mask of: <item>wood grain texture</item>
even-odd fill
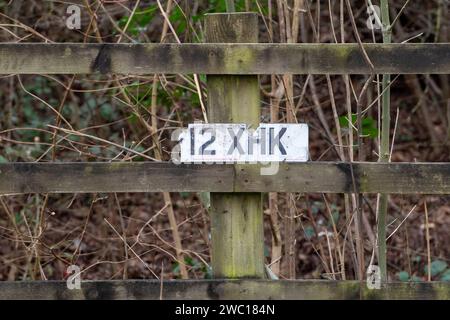
[[[380,290],[368,290],[366,284],[355,281],[296,280],[292,281],[246,280],[174,280],[164,281],[162,291],[162,300],[221,300],[225,299],[236,300],[260,299],[265,300],[273,299],[312,300],[330,299],[343,300],[373,299],[402,300],[418,299],[423,300],[450,300],[450,282],[394,283],[385,284]],[[82,281],[80,290],[68,290],[65,281],[30,281],[0,282],[0,300],[25,299],[37,300],[72,299],[106,299],[110,300],[139,299],[156,300],[160,298],[161,282],[156,280],[115,280],[111,281]]]
[[[11,193],[37,193],[118,192],[134,192],[193,191],[212,191],[231,192],[233,188],[234,172],[232,167],[216,165],[175,165],[170,163],[156,162],[136,162],[132,163],[119,162],[115,163],[12,163],[0,164],[0,194]]]
[[[307,162],[305,163],[281,163],[277,175],[269,176],[262,176],[255,170],[247,170],[243,168],[236,172],[235,191],[252,190],[288,192],[312,192],[335,193],[379,193],[408,194],[413,193],[450,194],[450,163],[376,163],[362,162],[358,163],[328,162]]]
[[[258,74],[367,74],[371,72],[357,44],[220,44],[216,43],[202,44],[86,44],[64,43],[47,44],[39,43],[0,43],[0,74],[84,74],[97,73],[108,74],[112,73],[127,74],[172,74]],[[438,44],[365,44],[364,46],[375,68],[374,72],[380,74],[450,74],[450,43],[440,43]],[[221,35],[229,36],[238,34],[239,29],[229,30],[222,29]],[[211,41],[219,41],[212,36]]]
[[[264,237],[262,199],[261,193],[211,193],[211,206],[210,210],[211,222],[211,261],[214,278],[261,278],[265,277],[264,256]],[[207,79],[208,101],[208,118],[211,123],[245,123],[252,126],[257,127],[260,121],[260,92],[258,76],[250,75],[208,75]],[[240,42],[249,43],[258,42],[258,15],[253,13],[229,13],[225,14],[210,14],[205,16],[205,37],[207,42]],[[239,170],[239,166],[235,166],[234,170]]]
[[[81,193],[104,192],[159,192],[163,191],[180,192],[184,191],[231,192],[288,192],[359,193],[422,194],[450,194],[450,163],[361,163],[323,162],[289,163],[281,164],[277,174],[269,176],[261,176],[257,165],[240,166],[237,170],[231,165],[178,165],[162,162],[105,163],[0,163],[0,194],[43,193]]]

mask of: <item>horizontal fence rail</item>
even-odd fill
[[[0,299],[43,299],[47,300],[60,299],[119,299],[148,299],[181,300],[189,299],[202,300],[222,299],[239,300],[257,299],[264,300],[278,299],[301,300],[317,300],[322,299],[345,300],[371,299],[406,300],[414,299],[427,300],[450,300],[450,283],[425,282],[419,283],[390,283],[385,285],[380,289],[369,290],[365,284],[358,281],[329,281],[321,280],[303,281],[299,280],[293,281],[281,280],[277,281],[261,280],[198,280],[166,281],[162,283],[157,280],[114,280],[112,281],[82,281],[80,290],[68,290],[66,281],[40,281],[0,282]]]
[[[450,163],[363,163],[327,162],[281,163],[278,172],[273,175],[260,175],[260,165],[177,165],[167,162],[130,162],[98,163],[0,163],[0,194],[49,193],[133,192],[190,192],[202,191],[213,192],[301,192],[334,193],[381,193],[404,194],[450,194]]]
[[[83,74],[100,73],[139,74],[160,73],[187,74],[191,73],[206,74],[368,74],[372,72],[382,74],[450,74],[450,43],[426,44],[364,44],[364,48],[375,68],[371,70],[363,55],[361,48],[356,44],[220,44],[213,43],[203,44],[104,44],[46,43],[0,43],[0,74]]]

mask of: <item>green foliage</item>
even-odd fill
[[[318,201],[314,201],[311,206],[311,210],[313,214],[313,215],[317,215],[319,212],[324,210],[324,205],[323,203]]]
[[[431,277],[441,281],[450,281],[450,268],[448,268],[448,264],[444,261],[440,260],[436,260],[431,262]],[[421,282],[425,280],[415,275],[410,276],[407,271],[402,271],[397,274],[399,280],[403,282],[411,281],[414,282]],[[428,264],[425,264],[423,269],[426,276],[428,275]],[[418,262],[422,260],[419,255],[413,258],[413,261]]]
[[[191,192],[180,192],[180,196],[184,199],[190,198],[189,197],[191,194]]]
[[[126,16],[122,17],[117,23],[122,31],[128,23],[127,33],[135,37],[142,33],[150,23],[158,11],[158,6],[155,4],[147,6],[149,7],[140,10],[136,10],[136,11],[132,17]]]
[[[198,260],[198,259],[187,256],[184,258],[184,262],[186,265],[191,267],[190,269],[194,271],[202,272],[204,274],[204,278],[207,279],[211,279],[212,277],[212,272],[211,268]],[[179,276],[180,274],[180,270],[179,263],[177,262],[175,263],[174,263],[172,271],[175,275]]]
[[[209,5],[206,11],[208,13],[222,13],[227,11],[226,8],[226,1],[224,0],[209,0]],[[245,11],[245,0],[236,0],[234,1],[236,12]],[[254,5],[254,1],[251,1],[251,7],[253,3]],[[261,5],[263,4],[262,2]]]
[[[331,204],[331,206],[330,211],[331,209],[332,222],[329,218],[328,227],[332,227],[333,223],[335,224],[333,225],[337,225],[339,220],[340,214],[338,208],[335,204]]]
[[[114,111],[112,106],[108,103],[104,103],[100,106],[100,110],[99,111],[102,118],[107,121],[113,121],[114,117]]]
[[[204,207],[208,210],[210,207],[211,202],[210,197],[210,193],[208,192],[199,192],[198,194],[199,198],[201,201]]]
[[[226,12],[226,4],[225,0],[210,0],[208,1],[209,5],[208,8],[206,10],[207,13],[217,13]]]
[[[331,215],[331,219],[328,213],[328,209],[323,202],[317,201],[313,201],[311,207],[311,211],[314,216],[316,216],[321,212],[324,214],[327,219],[327,227],[331,229],[333,225],[333,222],[336,226],[337,225],[339,221],[340,215],[338,207],[334,204],[330,204]],[[307,232],[305,228],[305,235],[309,240],[313,235],[314,237],[314,230],[308,230]],[[318,225],[322,224],[323,223],[319,220]]]
[[[18,212],[17,211],[14,215],[15,224],[18,225],[20,225],[21,224],[23,220],[22,215]]]
[[[96,114],[101,118],[102,122],[109,122],[113,121],[119,117],[117,110],[109,101],[112,100],[108,96],[97,98],[96,96],[86,92],[85,97],[85,101],[80,109],[80,121],[83,126],[88,126],[92,116]]]
[[[362,132],[364,136],[374,139],[378,136],[378,132],[377,123],[372,117],[369,116],[362,119]],[[349,128],[350,125],[349,120],[347,116],[343,116],[339,117],[339,122],[342,128]],[[357,126],[357,116],[356,114],[352,114],[352,124],[355,129]]]
[[[157,101],[158,105],[160,105],[165,106],[169,111],[172,106],[173,106],[173,102],[174,98],[178,98],[182,96],[183,92],[180,88],[175,88],[170,94],[160,85],[162,84],[158,84],[157,97]]]
[[[175,6],[173,9],[169,18],[170,21],[174,27],[177,34],[183,34],[186,30],[188,26],[188,23],[184,14],[182,10],[179,6]]]
[[[306,226],[304,229],[305,238],[309,240],[313,237],[315,236],[315,232],[313,227],[311,226]]]
[[[48,117],[49,108],[44,104],[31,95],[24,93],[21,99],[23,113],[13,117],[13,124],[21,122],[20,126],[38,128],[43,129],[47,129],[47,125],[52,121],[52,117]],[[54,107],[58,104],[52,96],[52,86],[49,80],[41,76],[37,76],[30,82],[24,83],[26,90],[44,100]],[[43,136],[35,131],[21,131],[21,138],[26,141],[31,142],[38,135],[42,140]]]
[[[440,279],[442,281],[450,281],[450,268],[446,270],[442,275]]]
[[[266,245],[264,245],[264,250],[263,248],[264,252],[264,257],[269,258],[270,258],[271,254],[270,256],[270,251],[268,246]]]
[[[422,282],[423,280],[419,277],[415,275],[410,276],[408,272],[406,271],[402,271],[397,274],[397,275],[400,281],[405,282]]]
[[[440,274],[445,271],[447,267],[447,263],[444,261],[440,260],[436,260],[431,263],[431,276],[434,277]],[[425,265],[424,267],[424,271],[428,276],[428,265]]]
[[[400,281],[405,282],[409,281],[410,277],[409,278],[409,273],[405,271],[402,271],[398,273],[398,277]]]
[[[7,161],[4,162],[27,161],[33,161],[43,153],[44,149],[41,144],[22,144],[14,147],[8,146],[4,147],[2,151],[3,156],[0,162]],[[33,130],[28,132],[34,132]]]
[[[201,106],[200,101],[199,95],[197,94],[191,94],[190,97],[190,104],[191,108],[195,109],[200,107]]]

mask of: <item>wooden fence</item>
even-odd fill
[[[148,192],[211,191],[212,247],[212,268],[216,278],[256,278],[244,280],[173,281],[161,283],[153,280],[103,281],[84,281],[81,290],[68,290],[64,281],[0,282],[0,299],[29,298],[65,298],[69,299],[104,298],[227,299],[253,299],[315,299],[319,298],[346,299],[374,298],[381,299],[450,299],[450,283],[385,283],[380,290],[369,290],[364,283],[356,281],[263,281],[265,274],[264,266],[261,192],[379,193],[416,194],[450,194],[450,163],[379,163],[335,162],[282,163],[277,174],[265,176],[259,175],[259,165],[179,165],[163,162],[146,162],[122,163],[0,163],[0,195],[31,193]],[[257,14],[241,13],[207,15],[205,21],[206,44],[132,44],[0,43],[0,74],[111,74],[188,73],[207,74],[208,98],[208,114],[211,122],[241,122],[257,124],[260,118],[258,74],[363,74],[378,73],[413,74],[450,74],[450,44],[364,44],[364,48],[373,64],[374,70],[368,66],[358,44],[257,44]]]

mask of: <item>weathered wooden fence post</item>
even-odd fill
[[[214,277],[219,278],[263,278],[265,274],[264,255],[263,216],[261,193],[211,193],[211,211],[212,265]],[[260,101],[258,76],[236,76],[232,75],[224,76],[215,75],[207,77],[208,101],[208,117],[210,123],[247,123],[256,129],[260,121]],[[258,17],[256,13],[227,13],[205,15],[205,27],[206,41],[212,43],[258,43]],[[244,170],[249,166],[243,165],[235,165],[235,170]]]

